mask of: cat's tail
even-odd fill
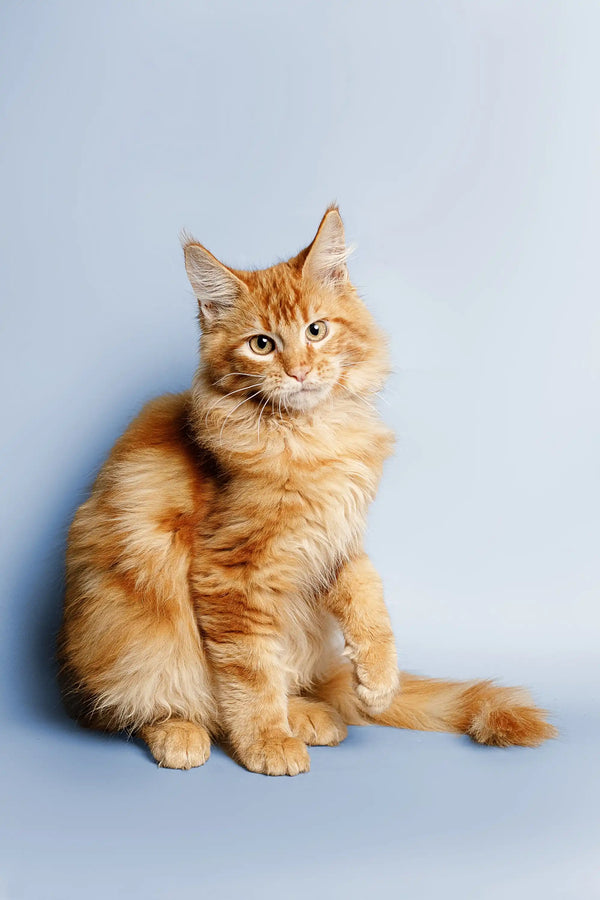
[[[366,712],[357,697],[352,672],[348,666],[342,665],[320,684],[317,691],[319,698],[336,708],[347,724],[376,724],[410,729],[461,733],[469,735],[476,742],[504,747],[512,745],[537,746],[547,739],[557,736],[557,730],[546,721],[546,711],[536,707],[528,692],[521,688],[499,686],[489,681],[456,682],[422,677],[402,672],[400,687],[391,704],[385,712],[375,715]]]

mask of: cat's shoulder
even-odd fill
[[[198,446],[193,437],[190,424],[190,391],[177,394],[168,394],[157,397],[147,403],[116,442],[100,475],[98,488],[107,488],[124,499],[135,496],[136,502],[141,503],[143,496],[157,503],[160,496],[174,500],[177,496],[185,507],[201,496],[205,499],[220,476],[217,465],[208,452]]]
[[[114,449],[114,455],[122,458],[138,451],[152,448],[179,451],[186,447],[188,439],[187,434],[190,404],[190,391],[176,394],[167,394],[157,397],[146,403],[116,443]]]

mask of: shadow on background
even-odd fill
[[[65,582],[65,552],[68,529],[75,510],[88,491],[80,488],[74,500],[61,498],[60,508],[43,522],[35,543],[30,544],[23,555],[22,576],[14,585],[16,615],[14,627],[14,639],[10,648],[11,664],[9,668],[14,684],[10,695],[15,718],[22,720],[34,720],[44,725],[69,726],[70,720],[62,705],[57,679],[58,667],[56,655],[56,641],[61,622]]]
[[[58,512],[48,520],[35,545],[29,550],[30,566],[25,563],[21,586],[17,585],[15,591],[20,600],[19,617],[15,624],[15,635],[10,654],[9,669],[14,683],[9,691],[13,717],[23,724],[31,724],[42,733],[46,728],[56,728],[83,738],[98,741],[129,741],[150,763],[154,761],[146,745],[141,741],[123,733],[110,734],[83,727],[71,718],[62,703],[58,680],[57,639],[61,623],[65,585],[65,558],[68,530],[76,509],[88,497],[93,479],[83,477],[76,482],[85,486],[79,488],[68,503],[63,501]]]
[[[69,526],[78,507],[89,495],[96,476],[114,441],[148,398],[137,399],[123,403],[118,415],[113,415],[109,431],[104,424],[87,448],[80,443],[80,458],[88,458],[88,464],[48,473],[48,480],[54,491],[47,496],[38,519],[39,529],[28,545],[24,547],[13,585],[13,639],[9,642],[8,679],[12,684],[7,692],[14,717],[21,721],[34,720],[49,725],[76,727],[62,705],[57,679],[58,667],[56,652],[57,637],[61,622],[65,584],[65,556]]]

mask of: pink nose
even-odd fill
[[[293,378],[302,383],[311,370],[309,366],[299,366],[288,370],[286,370],[288,375]]]

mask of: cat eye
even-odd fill
[[[275,342],[269,337],[262,334],[251,337],[248,342],[251,349],[258,355],[269,355],[275,348]]]
[[[328,333],[328,327],[326,321],[320,320],[310,324],[307,328],[305,332],[307,339],[313,342],[321,341]]]

